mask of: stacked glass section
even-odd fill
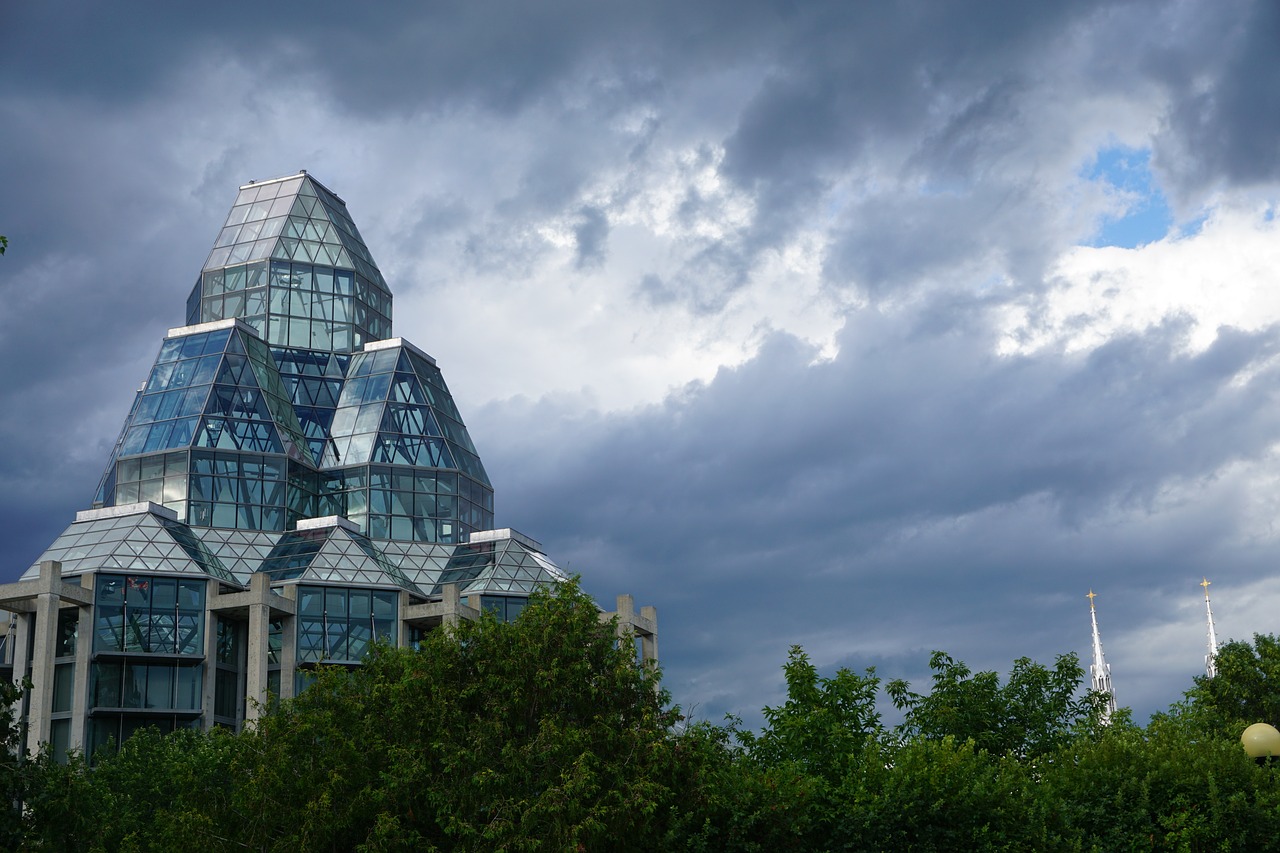
[[[93,501],[23,575],[2,604],[18,614],[13,632],[14,669],[41,685],[25,706],[31,742],[51,742],[55,755],[116,745],[140,728],[241,727],[277,697],[306,688],[320,662],[357,666],[375,642],[402,643],[470,612],[459,602],[514,620],[534,589],[565,578],[536,542],[509,530],[493,530],[493,487],[438,365],[427,353],[391,334],[391,293],[341,199],[304,173],[242,187],[187,301],[187,325],[169,331],[123,425]],[[56,642],[35,643],[40,625],[56,629]],[[47,595],[52,572],[62,580]]]
[[[188,301],[188,325],[170,332],[133,406],[99,488],[96,506],[110,507],[149,501],[173,510],[181,522],[196,530],[286,533],[302,518],[336,515],[355,521],[371,541],[414,543],[416,547],[463,543],[471,532],[493,527],[493,489],[439,368],[427,354],[391,335],[391,294],[342,200],[310,176],[303,174],[242,186]],[[237,567],[264,555],[261,539],[236,544],[230,536],[201,534],[216,554],[225,543]],[[406,571],[421,574],[423,551],[393,547],[383,558],[398,564],[418,558]],[[437,575],[444,558],[433,554],[430,569]]]
[[[355,351],[367,342],[391,336],[391,293],[340,197],[304,174],[242,187],[188,301],[188,324],[193,324],[234,317],[242,318],[272,346],[343,352]]]

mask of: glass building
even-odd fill
[[[535,588],[566,578],[535,540],[509,529],[493,529],[495,492],[437,362],[428,354],[392,333],[392,294],[341,198],[304,172],[242,186],[187,299],[185,325],[170,330],[133,402],[91,503],[15,582],[0,586],[0,608],[12,614],[1,650],[15,677],[29,674],[34,685],[22,702],[29,743],[93,751],[142,727],[240,727],[256,718],[271,696],[289,697],[309,683],[309,670],[322,663],[357,665],[376,639],[406,646],[431,629],[487,611],[514,620]],[[620,627],[642,640],[644,656],[656,659],[656,613],[621,596]]]

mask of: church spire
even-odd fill
[[[1109,665],[1105,661],[1097,621],[1094,600],[1096,594],[1091,589],[1087,596],[1090,600],[1092,628],[1092,647],[1093,661],[1090,669],[1092,690],[1106,694],[1106,704],[1102,716],[1103,725],[1109,723],[1111,717],[1117,710],[1117,704],[1112,684]]]
[[[1216,677],[1216,654],[1217,644],[1215,628],[1208,590],[1210,583],[1205,577],[1200,585],[1204,588],[1204,593],[1207,618],[1207,652],[1205,659],[1206,677],[1211,678]]]

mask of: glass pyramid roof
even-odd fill
[[[364,352],[353,355],[330,431],[331,440],[321,461],[327,467],[372,463],[458,469],[487,485],[492,485],[438,367],[427,356],[399,338],[367,345]]]
[[[125,507],[82,512],[23,575],[22,581],[38,577],[40,561],[53,560],[61,562],[63,577],[98,570],[114,570],[211,577],[232,583],[237,582],[234,576],[185,524],[175,520],[172,512],[153,504],[143,503]]]
[[[512,593],[528,595],[538,588],[567,581],[567,575],[541,551],[537,543],[513,531],[503,530],[473,534],[471,543],[457,546],[433,593],[440,593],[440,587],[447,584],[460,584],[460,592],[464,595],[479,593]]]
[[[305,173],[243,186],[204,266],[206,270],[266,259],[298,261],[354,270],[386,291],[387,285],[349,214],[342,199]]]
[[[273,581],[298,579],[331,583],[394,586],[422,595],[422,591],[365,536],[335,519],[331,526],[309,527],[284,534],[258,569],[269,575]]]
[[[133,407],[109,467],[120,457],[188,447],[214,448],[285,454],[314,464],[310,448],[268,346],[234,319],[206,325],[173,330],[162,346],[154,366]]]

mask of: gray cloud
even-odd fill
[[[1124,598],[1164,584],[1170,576],[1220,570],[1225,551],[1235,577],[1259,577],[1266,564],[1236,553],[1237,521],[1226,507],[1197,499],[1195,483],[1214,478],[1238,460],[1259,463],[1280,434],[1280,413],[1256,402],[1280,393],[1274,328],[1255,335],[1229,332],[1200,356],[1181,354],[1183,330],[1175,325],[1116,340],[1085,357],[1052,353],[991,362],[989,341],[920,326],[920,317],[889,318],[853,317],[834,362],[812,364],[813,352],[784,337],[773,339],[753,361],[635,415],[579,420],[539,404],[505,405],[479,415],[495,433],[492,468],[509,472],[500,513],[507,523],[531,527],[586,571],[589,586],[602,592],[646,582],[680,653],[669,668],[676,682],[708,710],[748,710],[775,685],[767,670],[722,696],[699,695],[697,680],[710,668],[750,669],[761,644],[780,657],[791,642],[804,641],[857,666],[938,646],[998,668],[1020,654],[1051,655],[1087,648],[1087,620],[1076,597],[1093,585],[1127,606],[1110,609],[1113,627],[1144,618],[1140,602]],[[1159,507],[1170,489],[1189,488],[1197,523],[1171,530],[1168,509]]]
[[[1218,566],[1242,583],[1265,574],[1274,548],[1249,520],[1276,466],[1268,451],[1277,438],[1275,334],[1225,331],[1207,352],[1188,352],[1185,326],[1174,319],[1083,352],[996,357],[994,319],[1007,306],[1040,309],[1046,266],[1092,232],[1104,203],[1076,186],[1099,146],[1151,146],[1158,177],[1182,219],[1233,187],[1273,197],[1277,179],[1275,7],[1256,0],[1221,3],[951,4],[486,2],[351,8],[333,3],[130,7],[51,3],[13,5],[0,32],[1,230],[13,240],[0,265],[1,525],[16,574],[89,499],[118,426],[164,330],[181,322],[183,301],[238,183],[307,167],[344,196],[400,298],[457,300],[477,328],[456,334],[441,303],[396,323],[454,365],[506,352],[515,372],[532,337],[493,324],[491,300],[522,297],[562,278],[581,288],[540,322],[566,347],[590,310],[610,311],[611,335],[638,343],[617,376],[735,342],[722,327],[751,299],[762,305],[753,335],[785,323],[769,313],[799,281],[819,277],[845,325],[833,360],[784,332],[768,335],[756,356],[644,407],[599,413],[575,377],[529,377],[528,398],[494,401],[484,390],[454,389],[484,404],[465,411],[498,486],[499,517],[545,541],[604,599],[622,588],[663,607],[663,650],[680,700],[749,714],[776,691],[787,644],[805,642],[823,661],[920,674],[929,648],[944,647],[982,667],[1083,646],[1082,591],[1103,582],[1106,626],[1133,638],[1165,619],[1181,578]],[[1147,711],[1172,698],[1189,674],[1143,660],[1134,641],[1108,650]],[[639,329],[657,325],[704,335],[681,350],[644,352]]]

